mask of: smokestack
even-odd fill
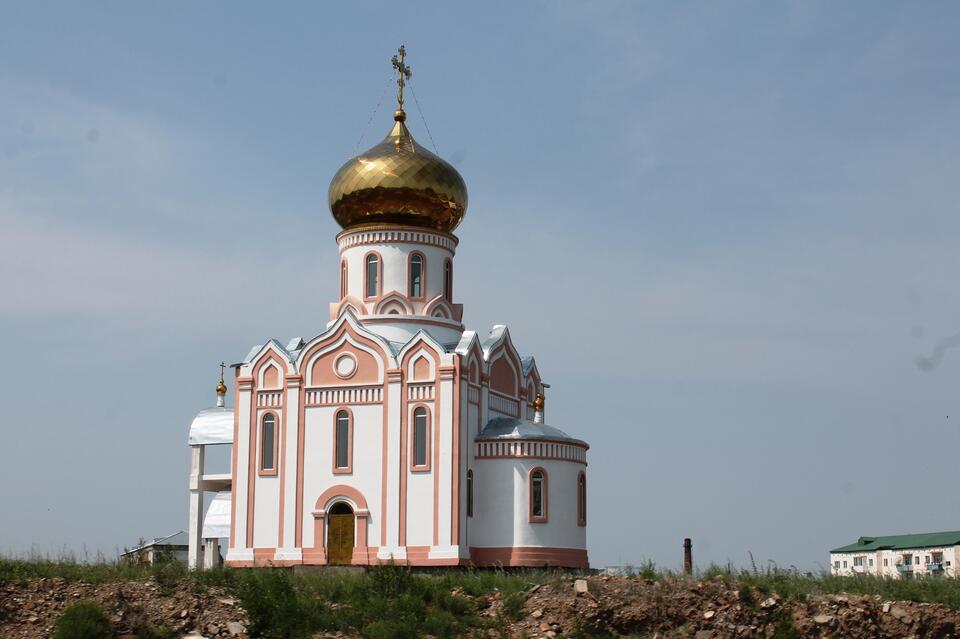
[[[692,553],[692,542],[690,538],[685,538],[683,544],[683,571],[685,575],[692,575],[693,570]]]

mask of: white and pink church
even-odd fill
[[[317,336],[257,344],[235,368],[232,408],[226,407],[224,380],[217,387],[218,406],[200,412],[190,426],[191,466],[189,534],[191,567],[211,566],[218,554],[217,538],[229,538],[225,561],[228,566],[367,565],[387,562],[415,566],[538,566],[587,567],[587,444],[548,424],[544,410],[544,385],[534,357],[521,356],[506,326],[495,326],[484,337],[465,328],[455,292],[454,260],[459,240],[453,233],[467,211],[467,192],[463,179],[452,166],[418,144],[407,129],[403,107],[403,79],[409,76],[401,49],[398,102],[392,130],[382,142],[343,165],[329,186],[329,206],[342,231],[335,237],[339,253],[339,299],[330,304],[329,320]],[[205,473],[206,449],[218,445],[232,445],[230,474]],[[217,493],[208,506],[203,497]]]

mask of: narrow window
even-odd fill
[[[888,558],[884,558],[883,563],[884,567],[888,567],[889,565],[889,560]]]
[[[276,418],[273,413],[267,413],[262,417],[261,432],[261,470],[266,471],[270,471],[275,470],[275,440]]]
[[[840,561],[835,561],[834,564],[834,568],[838,570],[839,570],[840,566]]]
[[[546,473],[541,469],[536,469],[530,473],[530,518],[531,522],[546,521],[546,506],[547,500]]]
[[[341,299],[347,296],[347,263],[344,259],[341,264],[341,268],[340,291]]]
[[[379,290],[379,259],[377,255],[372,254],[367,256],[366,261],[366,297],[377,297]]]
[[[336,457],[335,462],[336,469],[346,469],[350,468],[350,416],[347,410],[340,410],[336,416],[335,453]]]
[[[468,469],[466,480],[467,484],[466,488],[467,492],[467,517],[473,517],[474,504],[473,493],[474,488],[473,485],[473,471]]]
[[[427,466],[427,412],[425,408],[419,407],[414,412],[414,443],[413,462],[414,466]]]
[[[419,254],[413,254],[410,260],[409,279],[409,297],[418,298],[422,297],[423,273],[423,256]]]
[[[578,476],[577,485],[577,500],[578,525],[582,526],[586,525],[586,482],[585,473],[581,472]]]
[[[452,264],[451,260],[447,259],[444,264],[444,283],[443,294],[445,299],[452,302]]]

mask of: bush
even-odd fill
[[[311,628],[316,627],[323,619],[321,603],[295,587],[291,573],[282,569],[259,569],[245,572],[238,581],[237,595],[249,618],[248,632],[250,636],[261,636],[267,639],[296,639],[309,636]]]
[[[114,632],[111,624],[97,604],[92,602],[80,602],[66,608],[55,624],[53,639],[112,639]]]
[[[507,595],[503,597],[502,602],[501,614],[507,619],[511,621],[519,620],[523,613],[523,607],[526,601],[526,597],[524,593],[516,592]]]

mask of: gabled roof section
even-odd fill
[[[421,329],[407,342],[402,347],[396,355],[398,362],[402,361],[408,352],[419,342],[421,338],[432,348],[438,353],[445,354],[450,352],[426,331]]]
[[[859,538],[858,542],[830,550],[831,553],[845,553],[868,552],[880,550],[904,550],[935,547],[947,547],[960,545],[960,531],[946,531],[948,532],[926,533],[871,537],[864,536]]]
[[[485,360],[488,360],[492,352],[499,346],[501,342],[507,341],[512,343],[510,339],[509,331],[506,325],[495,325],[491,330],[486,340],[482,341],[482,348]]]
[[[480,341],[475,331],[470,330],[466,330],[462,333],[461,338],[455,347],[454,352],[463,356],[467,356],[474,345],[482,352],[482,349]]]
[[[292,361],[298,370],[302,364],[301,358],[311,349],[313,344],[320,342],[336,334],[344,324],[348,324],[350,328],[360,335],[373,341],[379,345],[388,358],[395,358],[395,350],[388,341],[379,335],[365,328],[359,321],[351,308],[346,308],[340,314],[335,321],[331,322],[324,331],[315,336],[302,345]],[[384,363],[389,367],[396,366],[396,361],[389,361]]]
[[[266,351],[271,349],[274,350],[289,363],[292,364],[295,358],[278,340],[271,338],[266,344],[253,348],[241,364],[248,364],[258,359]]]
[[[523,374],[528,377],[530,369],[535,365],[535,358],[532,356],[521,357],[521,362],[523,370]]]
[[[528,379],[535,378],[538,382],[542,383],[542,376],[539,370],[534,356],[528,356],[521,359],[521,363],[523,372],[523,378]]]

